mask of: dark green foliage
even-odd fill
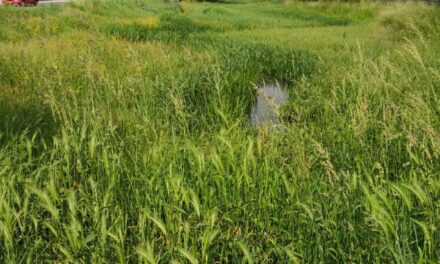
[[[274,16],[272,17],[300,20],[314,24],[325,26],[346,25],[352,22],[352,20],[344,17],[334,17],[304,10],[296,9],[286,9],[282,10],[271,10],[263,11],[261,15]]]
[[[192,20],[186,17],[177,15],[163,15],[161,17],[159,26],[149,26],[138,23],[128,24],[108,24],[103,27],[102,31],[110,35],[118,36],[118,37],[132,41],[144,41],[148,40],[153,41],[162,41],[168,43],[173,43],[177,44],[189,40],[193,34],[202,33],[212,31],[210,27],[193,22]]]

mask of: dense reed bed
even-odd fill
[[[0,263],[38,262],[118,263],[437,263],[440,257],[440,45],[440,8],[414,3],[308,3],[288,2],[181,3],[141,0],[135,1],[92,0],[53,8],[15,8],[0,6]],[[289,102],[281,108],[279,126],[252,127],[248,123],[250,109],[255,100],[255,84],[272,79],[288,84]]]

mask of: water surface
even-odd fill
[[[255,104],[251,110],[250,117],[250,123],[253,125],[261,125],[266,123],[270,123],[275,124],[279,122],[277,112],[279,107],[288,100],[288,94],[286,90],[277,82],[273,82],[260,85],[257,91],[257,99]]]

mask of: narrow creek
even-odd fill
[[[258,86],[257,91],[257,99],[255,105],[252,107],[249,121],[251,125],[260,126],[268,123],[275,124],[279,123],[279,116],[278,111],[280,106],[287,102],[288,98],[288,94],[284,87],[280,83],[276,82],[271,82],[267,83],[264,83]]]

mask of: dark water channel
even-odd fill
[[[274,124],[279,123],[279,116],[278,111],[280,106],[287,102],[288,98],[288,94],[282,85],[277,82],[262,83],[257,89],[257,100],[254,106],[252,107],[250,115],[250,124],[258,126],[269,123]]]

